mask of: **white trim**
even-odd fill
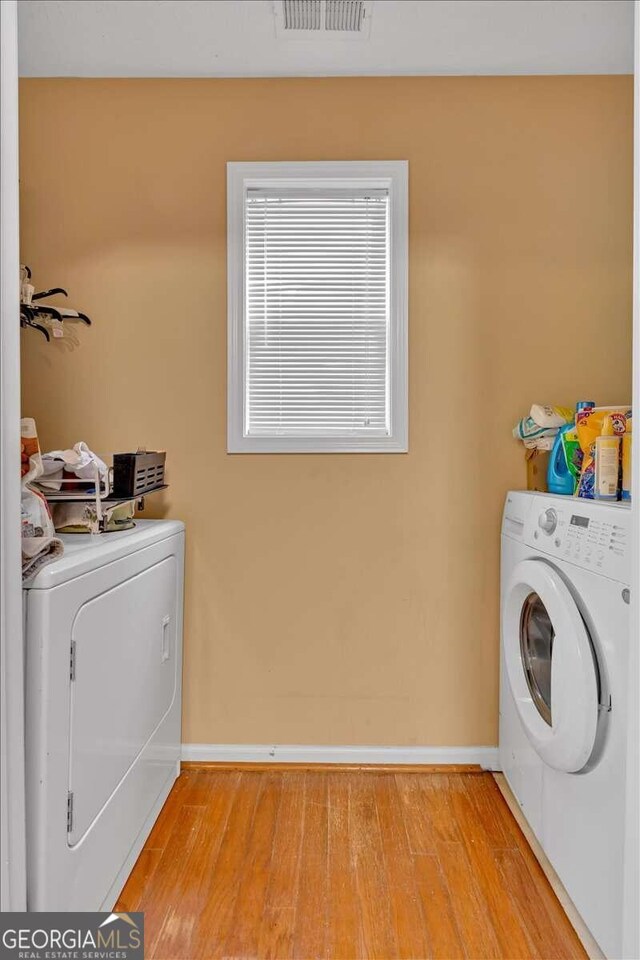
[[[636,436],[632,452],[632,519],[632,590],[630,653],[628,691],[629,706],[628,712],[627,777],[626,793],[624,886],[623,891],[623,958],[640,957],[640,921],[638,910],[640,895],[640,657],[639,649],[640,629],[640,526],[638,502],[640,495],[640,441]],[[636,417],[640,406],[640,2],[635,1],[635,98],[634,121],[634,241],[633,264],[633,410]]]
[[[19,329],[19,211],[18,188],[18,81],[17,0],[3,0],[0,4],[1,24],[0,36],[1,98],[0,113],[2,126],[0,202],[1,210],[0,278],[0,563],[1,736],[1,883],[1,907],[3,911],[22,911],[26,909],[23,668],[20,509],[20,352]]]
[[[216,744],[182,743],[182,761],[241,763],[362,764],[414,765],[455,764],[476,764],[488,770],[499,770],[498,748],[494,746],[447,747],[407,746],[368,746],[346,745],[337,746],[248,744]]]
[[[334,453],[347,452],[370,453],[405,453],[408,449],[408,161],[318,161],[311,162],[227,162],[227,259],[228,356],[227,407],[227,453]],[[351,186],[365,180],[368,186],[388,189],[390,200],[390,311],[393,319],[390,343],[391,409],[391,436],[373,437],[246,437],[244,431],[245,367],[244,360],[244,210],[247,189],[274,185],[287,186],[304,183],[315,186]]]

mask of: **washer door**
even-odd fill
[[[591,756],[596,739],[599,704],[599,674],[593,647],[583,619],[569,590],[557,571],[541,560],[524,560],[516,566],[508,583],[503,612],[503,645],[508,678],[515,703],[527,736],[538,753],[548,765],[565,772],[577,772],[583,768]]]

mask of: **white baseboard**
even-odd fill
[[[254,763],[387,764],[391,765],[474,764],[488,770],[499,770],[498,748],[487,746],[458,747],[386,746],[343,746],[240,744],[213,744],[183,743],[182,748],[182,760],[188,761],[239,763],[243,762]]]

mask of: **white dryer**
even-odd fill
[[[25,588],[28,908],[37,911],[94,911],[111,909],[180,770],[184,524],[173,521],[141,521],[131,530],[97,536],[64,536],[65,556],[41,569]]]
[[[629,645],[631,514],[628,506],[534,493],[511,493],[507,496],[502,525],[501,618],[500,762],[504,773],[532,829],[590,931],[607,957],[621,958],[625,778],[627,662]]]

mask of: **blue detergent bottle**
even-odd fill
[[[547,484],[548,492],[553,494],[570,496],[574,494],[576,481],[568,466],[565,453],[565,447],[563,443],[563,437],[566,432],[575,428],[575,418],[574,422],[570,422],[560,427],[556,436],[549,461],[547,473]],[[594,407],[595,403],[591,401],[581,401],[576,404],[576,415],[580,410],[590,407]]]

